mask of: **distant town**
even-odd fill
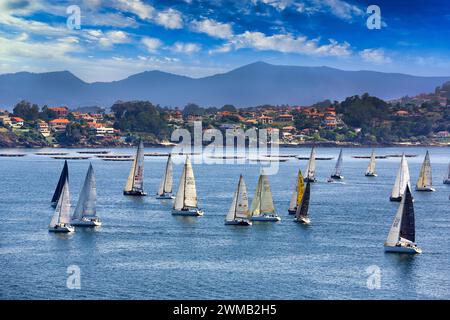
[[[267,105],[237,109],[232,105],[205,108],[192,103],[180,108],[161,107],[146,101],[118,101],[107,110],[100,107],[83,107],[71,110],[66,106],[40,106],[23,100],[14,106],[12,112],[0,108],[0,147],[83,147],[128,146],[136,143],[136,139],[143,139],[147,145],[171,145],[170,136],[172,131],[177,128],[191,129],[195,121],[201,121],[203,129],[216,128],[221,130],[258,129],[278,130],[281,144],[285,146],[295,146],[310,143],[348,146],[369,145],[433,145],[450,146],[450,82],[447,82],[433,92],[389,101],[384,101],[368,94],[349,97],[341,102],[326,100],[309,106]]]

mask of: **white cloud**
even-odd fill
[[[200,45],[199,45],[195,43],[188,43],[176,42],[170,49],[175,52],[180,53],[191,54],[200,51],[201,48]]]
[[[213,37],[223,39],[230,39],[233,35],[232,26],[227,23],[223,23],[210,19],[206,19],[201,21],[193,21],[191,25],[191,29],[196,32],[203,33],[207,34]]]
[[[140,0],[115,0],[116,6],[117,7],[122,10],[130,12],[136,15],[143,20],[152,18],[155,11],[154,7],[148,4],[147,4]]]
[[[361,50],[360,55],[365,61],[377,64],[382,64],[391,63],[392,59],[386,55],[385,51],[382,49],[366,49],[362,51]]]
[[[122,44],[130,42],[130,38],[127,32],[119,30],[113,30],[105,32],[101,30],[93,29],[87,29],[83,35],[88,41],[94,41],[98,43],[102,47],[107,49],[112,47],[116,44]]]
[[[246,31],[242,34],[234,36],[230,41],[222,46],[211,51],[211,53],[218,52],[227,52],[232,49],[251,48],[260,51],[274,51],[286,53],[297,53],[310,55],[327,56],[347,56],[351,54],[350,46],[347,42],[339,43],[331,38],[328,44],[320,45],[318,39],[313,39],[311,40],[304,36],[296,37],[290,34],[276,34],[268,36],[263,33]]]
[[[144,37],[141,41],[141,42],[146,48],[148,52],[153,53],[157,51],[163,44],[159,39],[155,38],[148,37]]]
[[[163,26],[168,29],[179,29],[183,27],[183,21],[182,14],[178,11],[171,8],[167,9],[169,10],[162,11],[157,13],[155,20],[159,25]]]

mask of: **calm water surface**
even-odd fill
[[[259,165],[204,165],[194,164],[200,206],[205,210],[205,216],[198,218],[173,217],[170,213],[171,204],[154,199],[167,159],[158,157],[145,157],[145,188],[150,196],[138,199],[123,196],[122,192],[131,162],[107,162],[97,159],[69,161],[70,185],[73,207],[76,203],[90,160],[94,166],[98,191],[98,213],[105,224],[97,230],[79,229],[72,235],[49,234],[47,228],[53,212],[49,203],[64,162],[35,154],[36,150],[2,150],[2,152],[27,152],[24,158],[0,158],[1,187],[0,206],[0,298],[5,299],[257,299],[419,299],[450,299],[450,186],[441,184],[450,159],[450,148],[430,148],[436,193],[414,193],[415,200],[417,241],[424,251],[423,255],[407,256],[383,253],[383,245],[398,205],[388,200],[400,159],[394,158],[377,161],[378,178],[368,178],[363,176],[369,160],[350,157],[359,154],[370,154],[370,149],[344,149],[344,168],[345,184],[325,184],[334,166],[339,150],[335,148],[320,148],[317,156],[334,156],[334,161],[317,161],[317,176],[320,181],[313,185],[310,209],[312,224],[306,228],[293,222],[287,211],[298,168],[305,169],[307,162],[294,159],[280,165],[279,173],[269,177],[276,207],[283,220],[279,223],[255,224],[247,229],[223,225],[223,221],[230,205],[240,172],[244,174],[251,198],[257,183]],[[408,159],[413,185],[417,179],[425,148],[385,148],[375,150],[379,155],[405,152],[420,155]],[[79,265],[81,272],[81,290],[71,290],[66,287],[68,265]],[[366,268],[374,265],[381,269],[381,289],[368,290]],[[282,153],[309,154],[309,149],[283,149]],[[174,169],[174,185],[176,190],[182,167],[177,164]],[[168,150],[147,148],[148,153]],[[115,152],[130,153],[134,150],[120,149]]]

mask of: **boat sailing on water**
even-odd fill
[[[309,206],[310,198],[310,182],[307,182],[303,196],[300,204],[297,208],[294,220],[296,222],[306,224],[310,224],[310,219],[308,215]]]
[[[308,162],[306,172],[306,176],[304,180],[306,182],[316,182],[315,174],[316,166],[316,156],[315,147],[312,147],[311,153]]]
[[[443,182],[445,184],[450,184],[450,162],[449,164],[447,174],[446,178],[445,176]]]
[[[67,159],[66,161],[65,159],[63,168],[57,185],[52,198],[51,203],[51,207],[55,208],[62,192],[63,187],[66,181],[68,182],[69,178],[68,168]]]
[[[419,177],[416,183],[416,191],[425,191],[432,192],[436,190],[432,187],[432,172],[430,158],[428,150],[427,150],[420,172]]]
[[[65,180],[62,189],[55,211],[48,228],[49,232],[67,233],[76,231],[75,229],[70,223],[70,197],[68,180]]]
[[[275,209],[273,203],[273,199],[267,175],[262,171],[259,177],[254,197],[252,201],[250,212],[252,221],[261,221],[274,222],[279,221],[282,219],[275,213]]]
[[[415,222],[413,201],[409,185],[407,185],[404,195],[398,209],[384,246],[385,252],[408,253],[422,253],[422,249],[418,248],[415,242]]]
[[[140,141],[138,147],[127,181],[126,185],[123,192],[124,195],[135,196],[147,196],[143,189],[144,165],[144,146],[142,141]]]
[[[171,156],[171,154],[169,154],[168,159],[166,164],[164,176],[160,184],[159,189],[157,193],[157,199],[174,199],[174,196],[172,195],[173,175],[173,166]]]
[[[100,226],[101,222],[96,213],[96,200],[97,196],[96,191],[96,182],[93,169],[92,164],[90,164],[85,179],[82,190],[81,190],[77,205],[73,214],[71,222],[71,225],[75,226],[86,227],[91,227]]]
[[[203,216],[203,211],[198,208],[197,198],[196,187],[195,179],[191,162],[189,157],[187,154],[186,160],[181,177],[179,187],[175,199],[172,212],[173,215],[188,216]]]
[[[234,194],[233,200],[228,213],[225,219],[225,225],[230,225],[249,226],[253,223],[249,220],[250,216],[250,212],[248,206],[248,197],[246,185],[242,175],[240,176],[238,184],[237,189]]]
[[[343,153],[341,148],[338,158],[338,159],[335,166],[335,171],[331,176],[329,180],[330,183],[333,180],[341,180],[345,178],[342,175],[342,171]]]
[[[370,177],[377,177],[377,175],[375,171],[376,165],[376,160],[374,150],[372,150],[372,154],[371,155],[369,164],[365,174],[365,176]]]
[[[400,166],[398,170],[396,178],[393,189],[392,190],[390,198],[390,201],[397,201],[397,202],[401,201],[406,188],[406,186],[410,186],[410,179],[409,170],[405,154],[403,154],[401,159]]]
[[[288,213],[293,216],[296,212],[297,208],[300,203],[305,189],[305,185],[303,176],[301,170],[299,169],[297,177],[296,184],[294,191],[291,197],[290,206],[289,204]]]

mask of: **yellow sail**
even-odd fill
[[[298,207],[301,202],[304,192],[305,188],[304,179],[301,171],[300,169],[298,173],[297,184],[298,188],[297,189],[297,196],[296,207]]]

